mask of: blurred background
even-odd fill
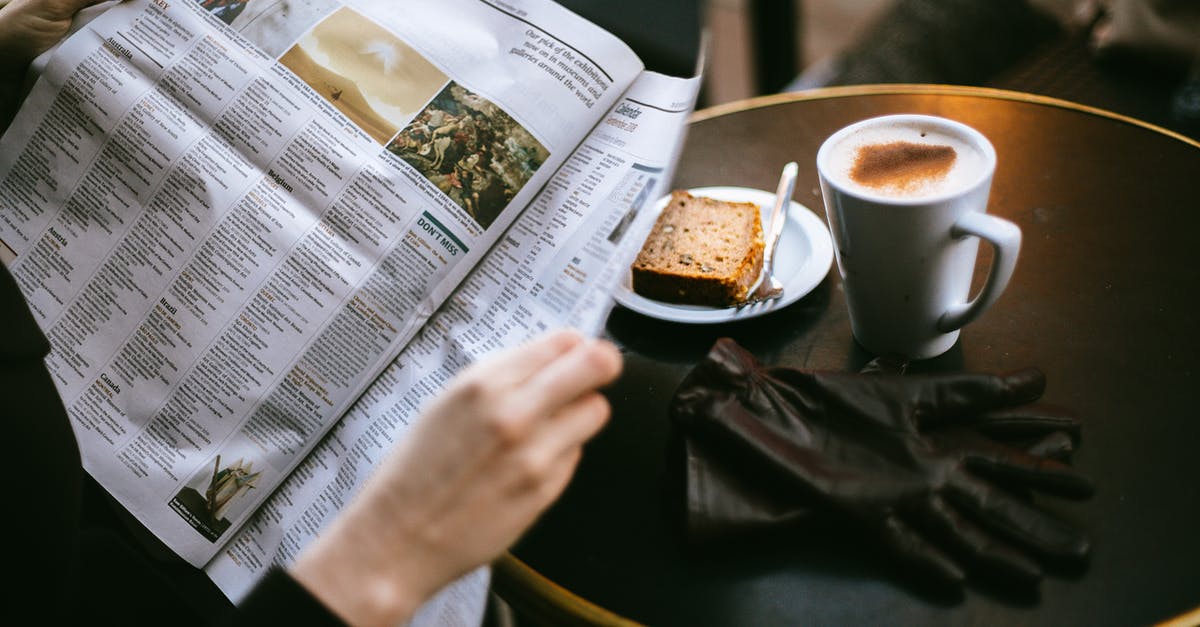
[[[756,18],[751,0],[708,0],[703,21],[710,32],[708,71],[705,96],[707,105],[719,104],[782,90],[803,70],[830,66],[838,54],[852,45],[857,37],[877,14],[882,14],[893,0],[799,0],[795,2],[767,2],[767,15],[782,6],[793,14],[785,16],[791,31],[791,49],[790,62],[764,60],[764,64],[776,67],[779,76],[761,76],[764,81],[774,80],[775,84],[757,85],[760,75],[768,72],[757,68],[760,38],[755,37]],[[787,54],[779,49],[775,54]],[[773,27],[784,26],[776,22]]]
[[[1055,97],[1127,115],[1200,139],[1200,0],[560,0],[564,4],[624,38],[654,70],[688,76],[695,65],[702,32],[707,34],[706,78],[699,107],[712,106],[761,95],[834,86],[888,83],[920,83],[993,87]]]
[[[709,0],[703,8],[703,24],[710,32],[708,78],[703,102],[707,106],[776,91],[800,91],[826,86],[883,83],[925,83],[988,86],[1055,97],[1135,117],[1200,140],[1200,0]],[[784,51],[764,49],[761,38],[781,37],[782,25],[771,16],[790,12],[792,64],[786,63]]]

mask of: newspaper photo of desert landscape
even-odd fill
[[[453,201],[467,211],[476,223],[486,229],[550,155],[548,150],[522,126],[496,105],[452,81],[425,108],[419,115],[392,140],[387,149],[417,169]]]
[[[380,144],[386,144],[448,80],[447,76],[417,52],[390,32],[352,9],[343,7],[320,22],[278,60]]]

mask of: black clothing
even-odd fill
[[[330,612],[282,570],[272,570],[236,609],[204,574],[170,552],[85,473],[69,419],[43,361],[50,348],[8,270],[0,267],[0,414],[4,421],[6,483],[3,534],[7,547],[4,563],[7,573],[0,622],[19,624],[33,618],[39,623],[203,625],[218,622],[237,624],[339,624]]]

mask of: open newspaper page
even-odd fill
[[[700,79],[678,79],[647,72],[635,83],[481,263],[394,362],[205,570],[230,599],[240,600],[271,564],[289,565],[300,550],[328,524],[417,417],[420,409],[459,369],[486,352],[516,344],[541,331],[569,325],[598,335],[612,305],[611,293],[624,275],[656,216],[658,199],[666,194]],[[417,621],[426,624],[479,624],[489,573],[481,568],[440,593],[418,613]]]
[[[398,353],[642,70],[640,61],[617,39],[550,2],[442,0],[311,2],[304,13],[279,3],[291,31],[275,25],[269,54],[221,21],[242,16],[193,2],[136,0],[116,4],[61,45],[0,146],[0,249],[54,349],[47,363],[71,416],[87,470],[161,540],[194,565],[204,565]]]

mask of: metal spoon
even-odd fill
[[[767,239],[764,251],[764,260],[761,274],[754,288],[744,302],[738,308],[778,298],[783,295],[783,285],[773,274],[774,257],[786,220],[787,212],[794,189],[798,168],[796,162],[789,162],[784,168],[778,185],[769,225],[766,233]]]

